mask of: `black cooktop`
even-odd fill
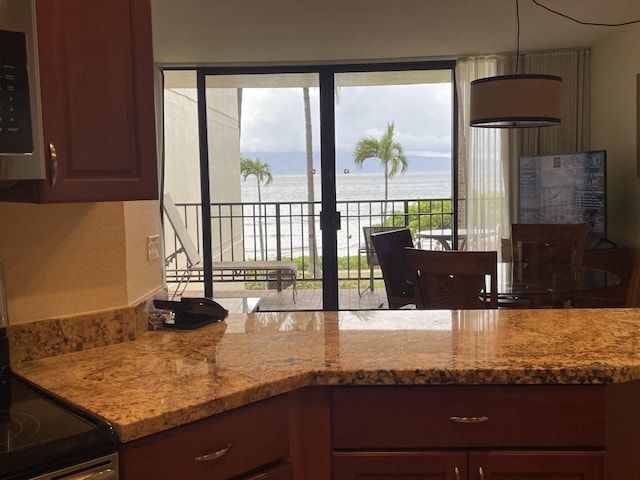
[[[117,445],[117,438],[111,426],[93,415],[52,395],[28,381],[10,372],[4,372],[0,377],[0,478],[5,479],[23,478],[51,471],[114,451]]]

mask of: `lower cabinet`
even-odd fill
[[[594,480],[605,480],[605,391],[603,386],[511,386],[370,387],[338,387],[333,389],[331,397],[331,416],[332,480]]]
[[[284,462],[289,453],[289,432],[287,395],[275,397],[154,435],[123,444],[120,451],[122,480],[137,480],[150,478],[171,480],[180,479],[198,480],[205,479],[290,480],[292,476],[291,465]]]
[[[501,451],[480,451],[476,452],[454,451],[444,451],[426,452],[337,452],[333,454],[333,480],[373,479],[378,480],[464,480],[514,480],[519,479],[542,480],[603,480],[604,464],[604,454],[587,452]]]

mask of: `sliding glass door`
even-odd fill
[[[378,259],[369,238],[370,233],[393,228],[409,228],[416,244],[428,248],[440,248],[441,244],[426,239],[432,229],[452,229],[454,214],[451,200],[453,182],[452,159],[452,127],[453,82],[451,69],[404,68],[386,70],[348,71],[335,74],[336,95],[335,99],[336,177],[337,201],[343,217],[342,230],[338,232],[339,260],[342,284],[347,284],[354,276],[357,288],[339,288],[340,304],[348,308],[375,308],[388,305]]]
[[[209,68],[165,71],[165,168],[164,191],[171,193],[201,257],[201,274],[191,282],[188,291],[199,288],[204,296],[217,298],[243,291],[245,296],[263,297],[262,310],[376,308],[386,306],[381,272],[368,255],[364,227],[408,226],[417,239],[422,230],[455,226],[452,204],[454,178],[452,154],[453,95],[452,62],[308,67]],[[403,157],[387,156],[384,138],[401,147]],[[368,139],[379,141],[380,151],[362,150]],[[185,266],[179,251],[171,260],[176,271]],[[171,243],[172,233],[167,226],[165,246]],[[277,304],[269,304],[266,298],[278,298]],[[173,252],[180,250],[179,242],[174,242]]]

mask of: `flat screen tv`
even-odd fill
[[[593,239],[606,240],[607,229],[606,192],[606,151],[592,151],[569,154],[534,156],[524,156],[520,158],[519,169],[520,223],[587,223],[588,236]]]

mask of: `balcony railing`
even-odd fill
[[[322,263],[319,219],[321,206],[320,202],[277,202],[273,203],[211,203],[212,248],[214,261],[293,260],[298,264],[298,282],[321,280],[321,268],[313,269],[314,249],[314,240],[316,240],[318,265]],[[370,277],[364,248],[363,227],[376,226],[388,226],[409,227],[415,239],[418,231],[450,228],[455,223],[451,199],[402,199],[398,200],[369,200],[337,202],[337,208],[341,215],[341,228],[337,234],[339,281],[355,281]],[[202,209],[200,204],[188,203],[176,203],[177,207],[191,236],[202,253]],[[165,251],[167,256],[180,249],[179,241],[169,225],[165,234]],[[167,267],[168,271],[184,268],[184,259],[178,254]],[[172,280],[169,274],[168,281]]]

